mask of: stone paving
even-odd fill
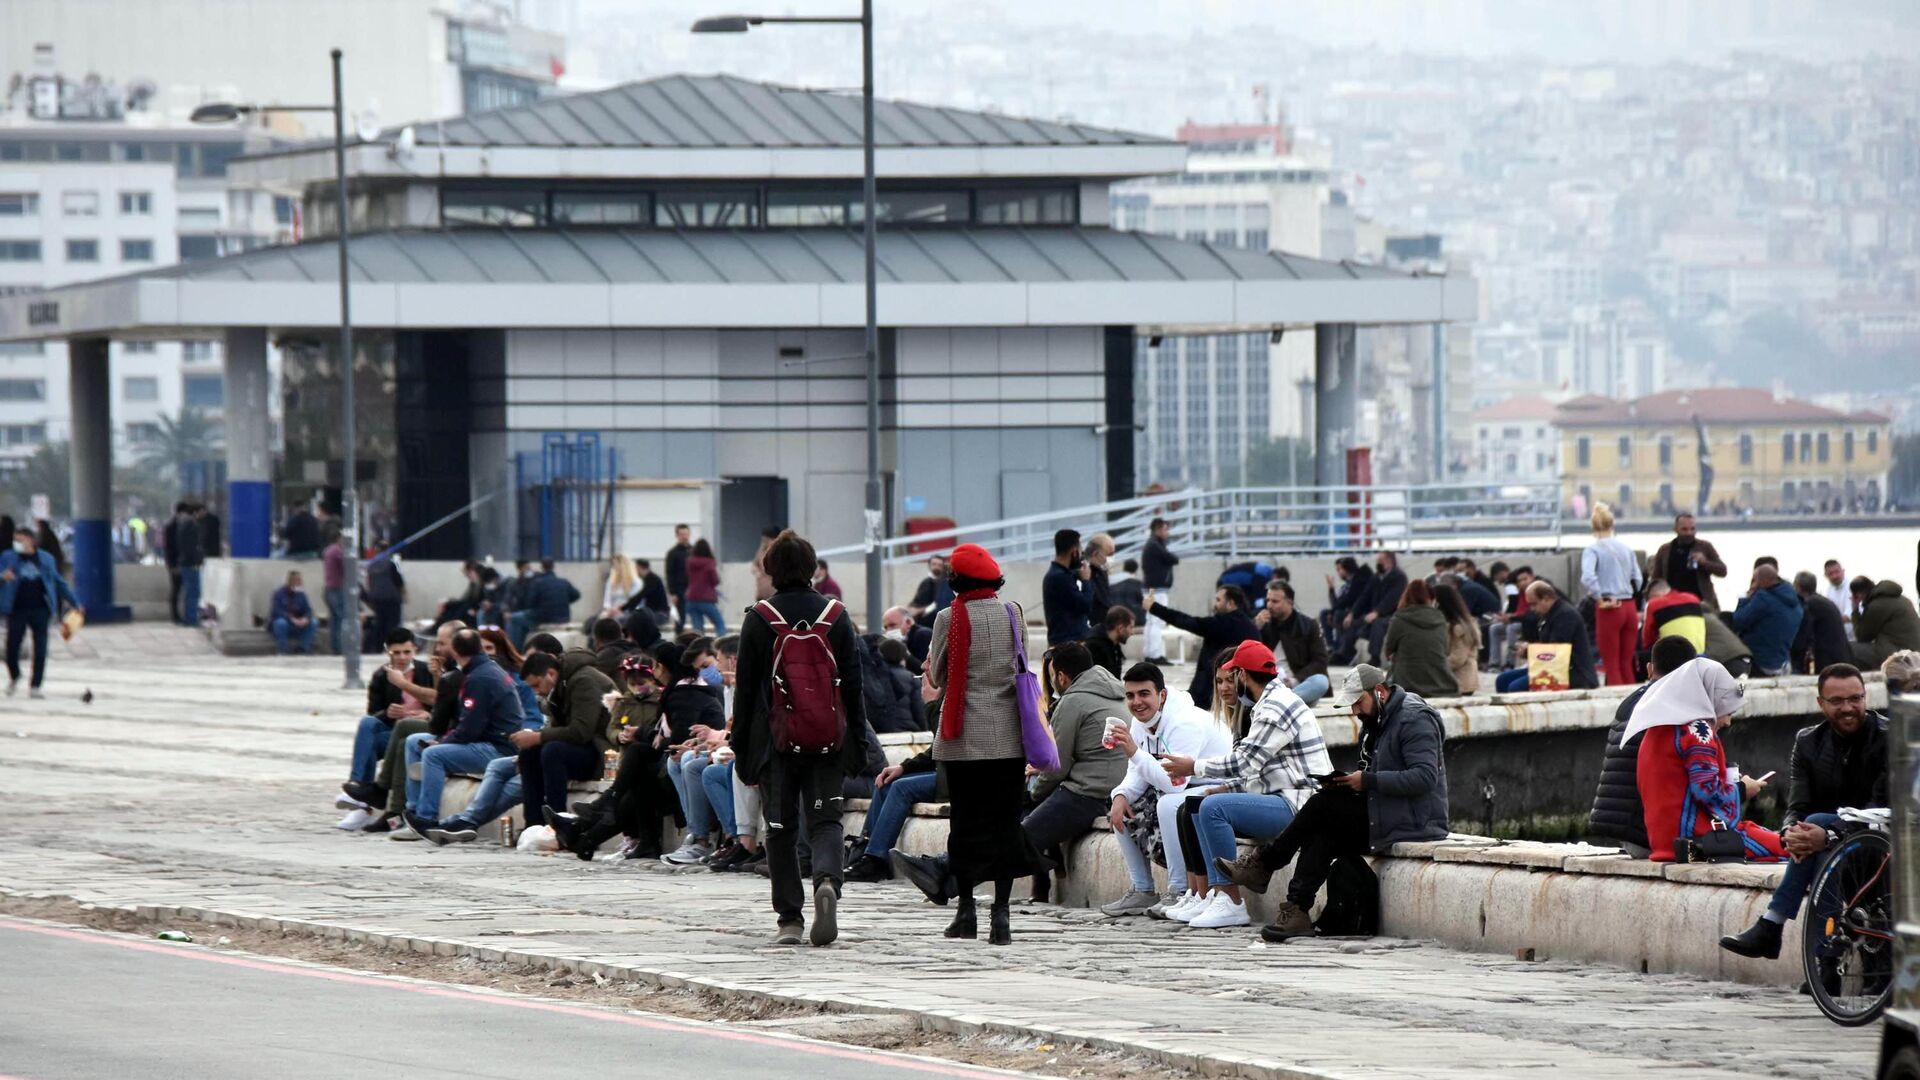
[[[1202,931],[1044,906],[1016,907],[1013,948],[944,941],[939,934],[949,915],[903,885],[850,886],[842,906],[842,944],[829,950],[775,950],[763,944],[773,928],[763,880],[633,863],[525,856],[490,845],[444,848],[334,831],[332,803],[360,707],[332,658],[223,659],[190,631],[144,626],[92,629],[54,657],[48,700],[0,699],[0,785],[14,822],[0,839],[0,888],[116,904],[191,908],[321,926],[419,949],[576,966],[616,976],[873,1011],[905,1012],[930,1026],[964,1030],[986,1027],[1122,1046],[1217,1073],[1267,1077],[1469,1077],[1539,1072],[1610,1079],[1659,1070],[1687,1076],[1868,1076],[1877,1033],[1830,1026],[1805,998],[1782,990],[1471,954],[1410,940],[1310,941],[1269,948],[1248,931]]]

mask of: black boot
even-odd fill
[[[890,880],[892,873],[887,862],[875,856],[862,852],[848,868],[845,875],[845,881],[860,883],[875,883]]]
[[[989,944],[999,946],[1011,944],[1009,906],[996,903],[990,907],[990,927]]]
[[[975,900],[969,895],[961,898],[954,918],[944,932],[944,936],[950,939],[977,939],[977,918]]]
[[[1751,958],[1772,960],[1778,958],[1781,953],[1783,925],[1762,917],[1751,927],[1739,935],[1727,936],[1719,940],[1720,947],[1736,954]]]

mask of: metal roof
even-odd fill
[[[857,283],[863,281],[863,243],[859,231],[831,229],[737,230],[584,229],[536,230],[484,228],[400,230],[354,235],[349,251],[353,281],[379,284],[452,283],[817,284]],[[1408,275],[1380,267],[1218,246],[1141,233],[1079,227],[991,228],[886,228],[877,237],[878,281],[899,283],[1140,282],[1405,279]],[[139,276],[149,280],[284,282],[337,281],[337,244],[326,239],[160,268]]]
[[[782,86],[725,75],[671,75],[590,92],[554,96],[529,104],[443,120],[411,123],[416,145],[432,147],[671,148],[857,148],[862,145],[861,101],[857,94]],[[875,143],[880,148],[919,148],[1180,145],[1169,138],[1082,125],[1012,117],[991,113],[876,99],[875,104]],[[385,130],[375,141],[392,142],[402,128]],[[294,153],[332,146],[329,142],[303,144]]]

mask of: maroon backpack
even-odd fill
[[[847,722],[837,662],[827,635],[845,613],[840,601],[831,599],[817,618],[790,624],[768,600],[759,601],[754,608],[776,632],[772,653],[769,721],[775,750],[782,753],[827,754],[837,752],[846,740]]]

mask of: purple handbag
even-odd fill
[[[1015,672],[1014,691],[1020,715],[1022,740],[1027,763],[1038,770],[1051,772],[1059,768],[1058,750],[1051,730],[1040,714],[1041,689],[1039,678],[1030,668],[1014,605],[1006,603],[1015,649]]]

